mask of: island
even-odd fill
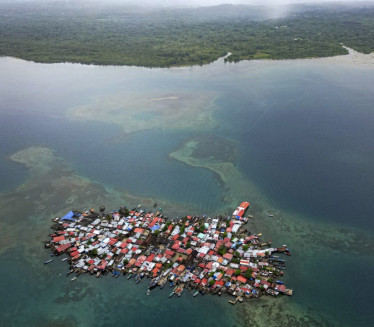
[[[150,295],[152,289],[158,287],[163,288],[167,283],[172,288],[169,297],[176,295],[180,297],[185,289],[195,296],[207,294],[228,294],[234,296],[235,300],[228,300],[232,304],[242,302],[244,298],[256,298],[263,295],[277,296],[281,294],[292,295],[293,290],[286,288],[282,279],[285,267],[285,260],[280,258],[279,254],[291,255],[287,246],[273,247],[270,240],[264,243],[260,239],[261,235],[247,231],[246,222],[254,217],[244,215],[250,204],[243,201],[231,215],[213,217],[188,215],[182,218],[170,219],[162,214],[162,208],[149,210],[139,206],[130,210],[123,205],[118,211],[106,212],[102,205],[97,213],[94,209],[83,212],[72,210],[62,217],[53,218],[53,232],[44,247],[52,249],[52,258],[43,263],[48,264],[53,262],[55,257],[63,255],[62,261],[67,261],[71,267],[67,275],[73,274],[71,281],[76,280],[80,274],[88,273],[97,277],[109,274],[116,278],[122,275],[138,284],[146,278],[150,278],[147,295]]]

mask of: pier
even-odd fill
[[[271,247],[271,241],[261,242],[259,234],[249,232],[246,227],[248,219],[244,214],[249,206],[249,202],[242,202],[231,216],[202,217],[189,215],[182,218],[172,219],[163,216],[161,208],[153,212],[139,206],[130,210],[125,207],[106,213],[103,205],[97,213],[93,209],[82,212],[71,211],[62,217],[52,218],[54,231],[44,245],[57,256],[63,255],[62,261],[68,262],[70,266],[68,275],[73,274],[72,282],[81,274],[86,273],[99,277],[109,274],[115,278],[126,274],[128,282],[148,283],[149,290],[156,288],[162,289],[166,285],[172,287],[171,298],[175,293],[177,298],[187,291],[194,296],[208,294],[228,294],[234,296],[236,300],[230,300],[231,305],[243,301],[243,298],[256,298],[263,295],[277,296],[283,294],[291,296],[293,291],[287,288],[281,280],[285,267],[285,259],[280,259],[278,254],[292,255],[286,245],[279,247]],[[51,259],[44,263],[53,264]]]

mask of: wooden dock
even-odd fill
[[[243,298],[239,296],[234,300],[229,300],[228,302],[231,304],[235,305],[238,301],[241,302],[243,301]]]

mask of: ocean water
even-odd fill
[[[0,58],[0,155],[0,202],[8,217],[0,216],[0,274],[3,287],[0,302],[0,325],[7,326],[93,326],[144,325],[165,326],[254,326],[287,324],[291,326],[370,326],[374,319],[371,308],[371,277],[374,271],[373,251],[374,141],[374,72],[372,67],[319,61],[246,62],[226,65],[220,60],[207,66],[175,69],[151,69],[132,67],[105,67],[64,64],[42,65],[9,58]],[[168,287],[146,296],[146,284],[136,285],[124,278],[81,276],[73,283],[65,276],[68,266],[58,260],[45,266],[49,253],[42,244],[49,234],[51,212],[42,207],[32,207],[27,194],[21,193],[22,187],[33,175],[27,168],[8,159],[12,154],[32,146],[48,147],[71,168],[75,175],[100,184],[107,188],[130,193],[135,196],[159,199],[165,203],[164,211],[182,215],[193,213],[223,214],[220,210],[232,210],[234,205],[223,200],[228,188],[214,172],[172,159],[168,155],[189,140],[204,135],[227,138],[237,146],[238,153],[233,162],[249,186],[238,190],[237,204],[246,199],[252,203],[251,212],[256,218],[248,224],[251,230],[261,232],[276,245],[287,243],[293,254],[287,261],[285,282],[295,291],[292,298],[269,299],[271,305],[253,301],[233,307],[228,304],[226,297],[206,296],[194,299],[189,293],[177,299],[168,299]],[[68,113],[73,107],[90,105],[98,99],[110,99],[124,91],[150,97],[181,92],[193,95],[208,92],[215,95],[212,117],[217,125],[196,130],[190,128],[152,127],[125,135],[119,125],[93,119],[77,120],[69,118]],[[32,180],[36,184],[43,182],[42,187],[31,188],[29,192],[52,193],[53,174],[48,181]],[[140,108],[136,118],[149,123],[156,116]],[[15,199],[21,210],[17,210],[11,218],[10,199]],[[56,212],[67,209],[66,198],[61,197],[61,205]],[[275,220],[265,216],[268,211],[275,212]],[[132,198],[127,205],[137,205]],[[97,207],[103,203],[90,202]],[[187,207],[196,212],[185,212]]]

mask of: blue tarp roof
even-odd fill
[[[152,231],[157,230],[161,227],[158,225],[154,225],[151,229]]]
[[[71,211],[69,212],[68,212],[65,216],[60,219],[62,220],[66,220],[75,222],[77,220],[73,218],[74,214],[74,213],[75,212]]]

